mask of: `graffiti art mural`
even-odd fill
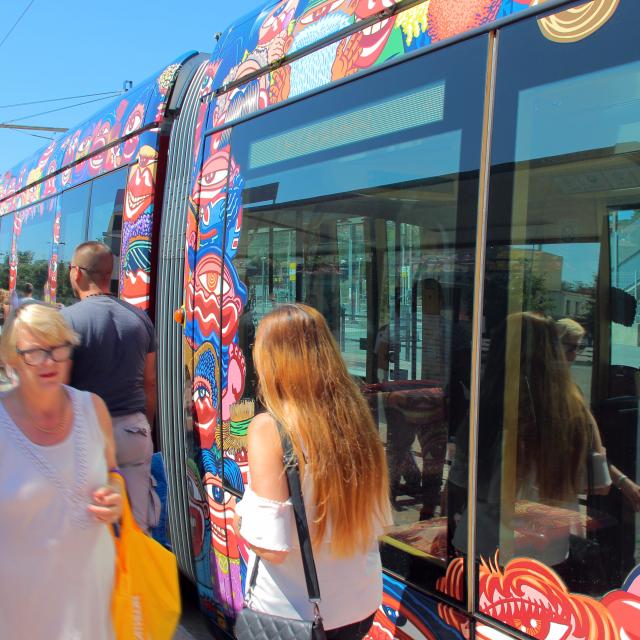
[[[160,130],[157,125],[164,119],[168,99],[181,65],[193,55],[187,54],[135,88],[125,93],[83,124],[56,139],[26,162],[5,173],[0,181],[0,215],[20,209],[26,205],[41,201],[70,188],[124,166],[130,165],[124,204],[124,219],[122,229],[120,276],[120,296],[141,309],[149,309],[154,199],[156,195],[157,164]],[[58,254],[53,250],[50,261],[49,278],[44,297],[55,302]],[[16,243],[12,241],[10,285],[14,288],[18,267]],[[20,235],[21,221],[16,217],[15,238]],[[57,243],[54,232],[54,248]]]
[[[498,564],[497,555],[493,561],[482,560],[479,566],[478,611],[529,636],[551,640],[624,640],[637,637],[637,609],[640,603],[640,566],[633,570],[621,589],[607,594],[601,600],[569,592],[562,580],[553,570],[540,562],[527,558],[515,558],[502,567]],[[463,560],[459,557],[449,565],[446,576],[439,580],[438,587],[443,593],[457,598],[463,594]],[[456,628],[466,637],[470,637],[467,618],[443,605],[439,605],[440,616],[450,625]],[[508,635],[484,624],[476,623],[476,637],[485,640],[509,639]]]

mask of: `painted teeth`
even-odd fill
[[[380,31],[385,28],[389,20],[388,18],[384,20],[362,30],[363,35],[368,36],[374,35]]]

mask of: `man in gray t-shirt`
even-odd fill
[[[104,400],[112,417],[118,465],[127,483],[127,488],[134,516],[144,531],[157,523],[159,502],[153,489],[150,468],[153,446],[151,432],[156,406],[156,342],[154,328],[146,313],[112,295],[109,291],[114,259],[109,248],[102,243],[91,241],[77,246],[69,268],[69,275],[73,291],[81,301],[60,311],[81,339],[74,352],[70,384],[75,388],[95,393]]]

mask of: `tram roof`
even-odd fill
[[[98,153],[101,149],[115,145],[156,123],[160,123],[164,118],[179,71],[183,64],[198,52],[191,51],[182,55],[171,63],[149,77],[132,89],[119,96],[79,125],[74,126],[37,151],[27,159],[0,175],[0,214],[15,210],[40,198],[39,191],[31,195],[24,189],[42,182],[46,177],[54,175]],[[73,186],[78,180],[73,176],[67,187]]]

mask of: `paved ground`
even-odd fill
[[[183,605],[183,613],[180,626],[174,636],[174,640],[213,640],[213,636],[209,629],[204,616],[199,610],[197,594],[195,587],[185,579],[181,578],[181,586]]]

